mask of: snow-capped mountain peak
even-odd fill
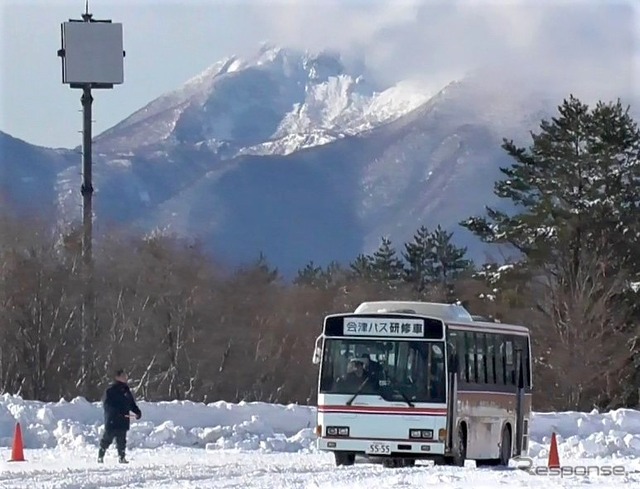
[[[239,154],[287,154],[305,147],[326,143],[341,137],[358,133],[399,117],[428,100],[429,93],[415,87],[380,87],[371,82],[361,68],[346,67],[339,53],[327,51],[312,53],[264,44],[255,55],[246,59],[234,56],[223,59],[189,80],[180,88],[160,97],[98,137],[96,143],[100,151],[114,151],[154,145],[206,145],[210,148],[228,147],[227,158]]]

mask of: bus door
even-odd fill
[[[460,363],[459,358],[459,352],[455,341],[446,345],[448,349],[447,355],[448,357],[447,384],[447,423],[446,425],[447,433],[445,450],[450,453],[454,451],[457,447],[454,446],[458,438],[455,434],[457,425],[457,397],[459,378]]]
[[[524,415],[525,407],[524,403],[525,385],[524,356],[522,347],[518,346],[515,348],[516,358],[515,357],[517,370],[516,375],[517,388],[516,411],[516,455],[520,456],[524,448]]]

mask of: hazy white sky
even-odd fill
[[[94,135],[108,128],[158,96],[173,89],[223,57],[233,54],[249,55],[256,51],[260,42],[269,41],[286,46],[316,50],[324,48],[338,49],[346,54],[363,56],[372,73],[387,84],[410,76],[437,87],[479,65],[490,63],[514,73],[526,66],[529,77],[544,75],[579,96],[602,98],[631,95],[640,77],[640,25],[637,14],[640,0],[615,1],[475,0],[420,1],[416,0],[344,0],[236,1],[194,0],[90,0],[90,9],[97,19],[109,18],[124,24],[125,60],[125,83],[107,91],[94,92]],[[60,23],[84,12],[84,0],[0,0],[1,33],[0,68],[0,130],[35,144],[58,147],[75,147],[81,140],[80,92],[62,85],[60,61],[56,54],[60,46]]]

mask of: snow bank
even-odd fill
[[[587,458],[640,456],[640,411],[629,409],[619,409],[605,413],[599,413],[595,410],[590,413],[574,412],[546,413],[535,413],[532,418],[532,435],[529,450],[529,455],[535,457],[547,457],[552,433],[556,433],[560,457],[579,458]]]
[[[260,449],[266,451],[299,451],[309,449],[314,440],[315,411],[312,407],[261,403],[248,403],[230,404],[222,401],[210,404],[196,403],[188,401],[157,402],[139,402],[144,417],[138,421],[134,421],[128,437],[128,447],[155,448],[162,445],[195,446],[210,449]],[[23,400],[19,396],[0,395],[0,446],[10,446],[16,422],[20,422],[26,448],[46,448],[60,446],[75,447],[89,444],[96,445],[103,432],[103,411],[100,403],[89,403],[83,398],[51,403]]]
[[[268,452],[296,452],[314,450],[315,408],[309,406],[248,403],[231,404],[223,401],[207,404],[185,401],[157,402],[139,402],[144,418],[133,423],[128,438],[129,447],[152,448],[167,445],[202,447],[208,449],[258,450]],[[556,433],[561,458],[640,457],[640,411],[620,409],[606,413],[590,412],[534,413],[532,417],[529,456],[547,458],[552,431]],[[100,403],[90,403],[82,398],[54,403],[28,401],[15,396],[3,395],[0,399],[0,447],[10,447],[16,421],[21,423],[26,448],[35,448],[96,446],[103,431],[102,409]]]

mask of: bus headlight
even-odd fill
[[[440,429],[438,433],[438,437],[440,442],[445,442],[446,440],[447,434],[447,430],[443,428],[441,429]]]
[[[326,429],[326,435],[329,436],[341,436],[348,437],[349,435],[349,427],[332,426],[328,426]]]
[[[428,430],[418,429],[410,429],[409,436],[410,439],[432,439],[433,437],[433,430],[429,429]]]

